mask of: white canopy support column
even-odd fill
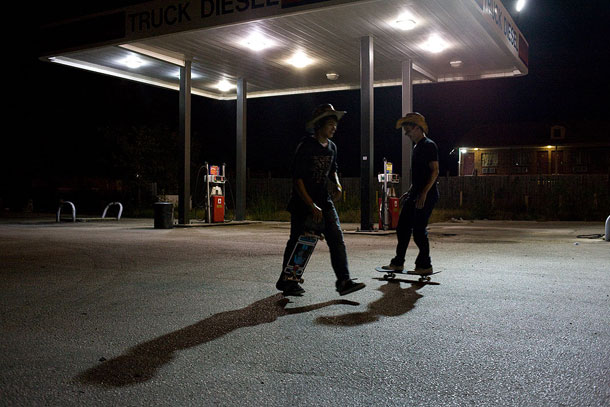
[[[413,64],[411,59],[408,59],[402,62],[402,115],[403,117],[408,113],[412,112],[413,106],[412,78]],[[402,138],[401,136],[402,142],[401,148],[402,154],[401,193],[407,192],[411,184],[411,159],[413,147],[412,141],[405,135],[404,130],[401,130]]]
[[[361,194],[361,220],[360,231],[368,231],[372,230],[373,224],[371,211],[375,185],[373,175],[374,139],[374,53],[373,38],[369,36],[361,37],[360,46],[360,87],[361,109],[361,170],[360,174]]]
[[[178,204],[179,214],[179,223],[185,225],[190,224],[190,177],[191,145],[191,60],[186,60],[184,66],[180,67],[179,115],[179,139],[181,154],[181,164],[182,171],[179,178],[179,200]]]
[[[246,127],[247,117],[247,81],[243,78],[239,78],[237,82],[236,136],[236,197],[235,220],[240,221],[245,220],[246,200],[246,175],[247,171],[246,162],[246,141],[247,131]]]

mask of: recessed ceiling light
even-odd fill
[[[303,51],[296,51],[291,58],[287,60],[287,62],[297,68],[303,68],[313,63],[313,60],[306,55]]]
[[[443,51],[448,48],[448,44],[438,35],[434,34],[429,37],[427,41],[420,45],[421,48],[427,51],[434,53],[439,53]]]
[[[231,84],[228,80],[224,79],[223,79],[216,84],[216,88],[222,92],[227,92],[232,90],[232,89],[236,88],[236,85]]]
[[[463,64],[464,63],[460,60],[452,60],[454,61],[450,61],[449,63],[452,68],[458,68],[462,66]]]
[[[131,69],[137,69],[144,65],[145,65],[145,61],[135,55],[130,55],[118,62],[126,66]]]
[[[276,44],[271,40],[259,33],[254,33],[245,39],[239,42],[239,44],[254,51],[261,51],[265,49],[270,48]]]
[[[326,75],[327,79],[334,81],[338,79],[340,75],[335,72],[328,72]]]
[[[410,13],[406,12],[402,14],[397,18],[397,19],[391,22],[391,25],[395,27],[396,28],[403,30],[410,30],[414,28],[417,24],[416,20],[415,19]]]

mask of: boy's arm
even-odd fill
[[[314,222],[319,223],[322,219],[322,211],[313,201],[306,189],[303,181],[301,178],[297,178],[294,182],[296,187],[297,192],[302,200],[310,209],[312,213]]]
[[[343,190],[339,180],[338,174],[335,172],[329,174],[329,179],[330,177],[331,181],[335,183],[335,189],[333,192],[333,201],[336,201],[340,199],[342,195]]]
[[[418,197],[416,204],[416,209],[422,209],[425,203],[427,195],[430,190],[435,183],[437,178],[439,174],[439,161],[432,161],[428,163],[431,170],[431,173],[428,182]]]

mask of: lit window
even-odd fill
[[[481,158],[482,166],[485,167],[494,167],[498,166],[498,156],[497,152],[491,152],[487,153],[483,153],[481,154]]]

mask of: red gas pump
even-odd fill
[[[206,189],[207,207],[207,223],[217,223],[224,222],[225,214],[225,197],[224,188],[226,180],[225,177],[225,163],[222,167],[216,166],[209,166],[207,162],[205,163],[206,171]]]
[[[378,180],[381,185],[381,197],[379,200],[379,230],[397,229],[400,212],[400,199],[396,195],[394,185],[399,183],[400,181],[398,174],[393,174],[392,171],[393,167],[391,162],[389,162],[384,158],[384,174],[378,174]]]
[[[212,217],[211,221],[214,223],[220,222],[224,222],[225,208],[225,197],[221,195],[212,196],[213,202]]]

